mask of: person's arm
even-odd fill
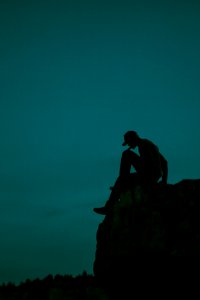
[[[160,154],[160,159],[162,171],[163,175],[162,173],[162,178],[161,182],[165,184],[167,184],[168,176],[168,164],[167,160],[163,157],[164,156]]]

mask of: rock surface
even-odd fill
[[[175,184],[162,185],[158,183],[155,187],[147,188],[138,185],[134,188],[131,188],[120,196],[120,200],[114,207],[112,213],[106,216],[98,228],[96,237],[97,241],[95,258],[93,267],[95,276],[100,284],[105,288],[112,289],[113,284],[117,294],[119,291],[119,286],[130,286],[130,282],[135,285],[139,282],[149,281],[150,278],[157,281],[159,277],[163,275],[166,270],[176,265],[180,273],[182,263],[181,259],[185,258],[196,259],[200,257],[200,179],[192,180],[187,179]],[[153,278],[153,273],[157,273],[157,278]]]

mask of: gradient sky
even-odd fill
[[[92,274],[96,243],[96,231],[103,217],[92,212],[93,207],[104,205],[109,195],[109,186],[113,185],[118,173],[124,133],[128,130],[136,130],[141,137],[147,138],[156,143],[169,162],[169,183],[174,183],[186,178],[200,178],[200,130],[200,4],[198,0],[130,1],[39,0],[13,1],[1,0],[0,8],[0,153],[0,283],[10,281],[17,283],[28,278],[42,278],[51,273],[79,275],[85,270]]]

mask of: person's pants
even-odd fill
[[[141,171],[141,160],[140,156],[139,156],[135,153],[128,149],[129,150],[125,150],[122,154],[120,166],[120,176],[125,177],[129,175],[131,170],[131,166],[133,166],[137,173]]]
[[[142,176],[141,160],[139,156],[135,153],[129,150],[125,150],[122,154],[120,168],[120,174],[115,183],[112,189],[112,191],[108,200],[105,206],[109,207],[114,205],[113,204],[119,199],[121,192],[122,192],[126,190],[130,187],[132,187],[138,184],[148,184],[155,183],[157,182],[159,178],[153,178],[149,176]],[[131,169],[132,165],[136,171],[136,173],[130,173]]]
[[[125,177],[119,176],[116,181],[113,187],[112,186],[112,190],[108,200],[107,201],[105,206],[108,207],[113,206],[116,201],[118,201],[122,192],[127,190],[130,187],[137,185],[137,183],[141,183],[142,181],[138,173],[130,173],[129,175]]]

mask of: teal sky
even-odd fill
[[[0,255],[0,283],[10,281],[19,282],[27,278],[44,277],[48,274],[80,274],[84,270],[91,274],[95,253],[97,227],[103,218],[91,212],[94,207],[103,205],[109,196],[109,188],[114,182],[118,174],[124,132],[128,130],[136,130],[140,136],[150,139],[157,144],[169,163],[169,183],[174,183],[186,178],[200,178],[200,120],[200,2],[195,0],[179,1],[175,0],[161,1],[118,1],[44,0],[26,1],[2,0],[0,4],[0,104],[0,237],[1,250]]]

